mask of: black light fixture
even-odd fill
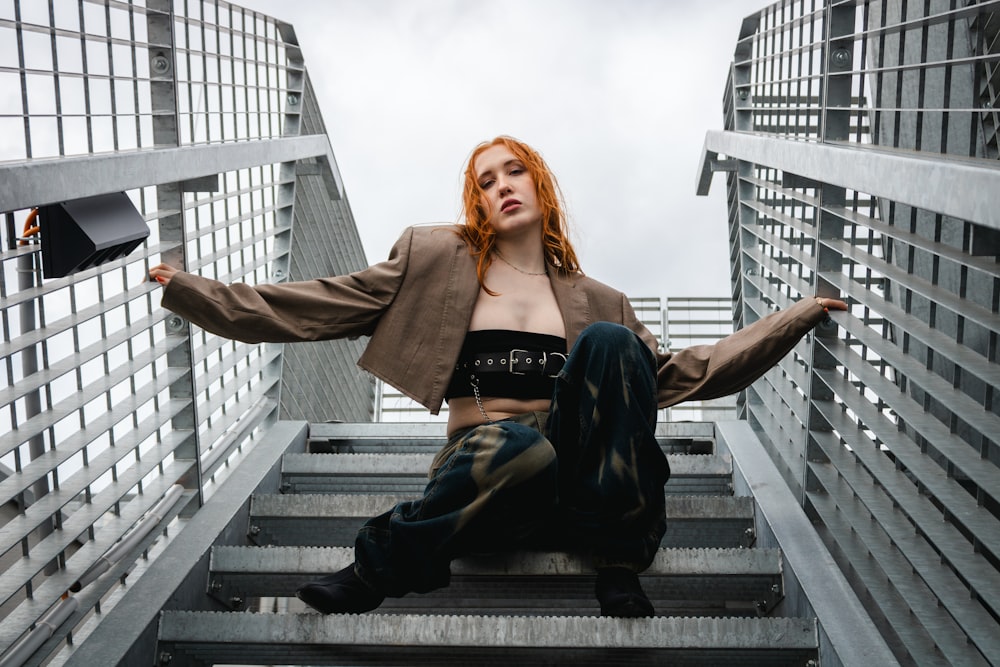
[[[141,215],[126,194],[122,192],[57,203],[39,207],[38,216],[41,231],[43,272],[44,278],[59,278],[125,256],[142,243],[149,235],[149,229]]]

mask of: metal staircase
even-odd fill
[[[456,562],[455,585],[434,595],[391,601],[372,615],[338,618],[309,614],[287,595],[303,580],[347,562],[354,526],[399,496],[417,492],[444,429],[429,424],[312,424],[331,417],[365,423],[371,416],[372,383],[355,365],[364,341],[334,341],[282,348],[223,341],[163,310],[147,269],[162,260],[211,277],[257,284],[344,274],[368,265],[293,26],[221,0],[55,3],[17,0],[0,4],[12,98],[0,163],[0,300],[6,380],[0,394],[0,667],[272,663],[401,664],[463,662],[639,662],[858,665],[1000,665],[1000,413],[998,409],[1000,317],[1000,166],[997,162],[997,0],[932,3],[779,0],[742,20],[724,96],[725,131],[707,132],[698,187],[705,194],[714,172],[726,172],[734,325],[740,327],[814,294],[843,296],[851,310],[818,329],[737,399],[742,421],[660,426],[676,474],[669,483],[671,532],[645,583],[662,617],[648,620],[599,619],[585,565],[568,554],[521,554]],[[152,229],[147,245],[130,254],[58,279],[43,275],[43,245],[59,237],[31,224],[34,208],[124,190]]]
[[[453,564],[453,585],[431,594],[389,599],[375,612],[358,616],[319,616],[288,595],[304,580],[339,569],[351,561],[354,533],[365,519],[421,491],[433,453],[442,443],[442,424],[313,424],[306,453],[285,453],[281,461],[280,488],[259,488],[250,501],[246,546],[217,546],[212,548],[205,593],[233,609],[227,612],[172,610],[161,614],[157,652],[162,665],[248,664],[385,665],[436,664],[551,664],[818,665],[819,635],[816,618],[780,614],[785,575],[780,549],[755,547],[754,498],[734,495],[732,459],[717,448],[714,424],[660,424],[658,436],[674,473],[666,488],[669,528],[658,557],[641,579],[659,614],[653,619],[601,619],[593,592],[594,574],[582,558],[568,553],[517,553],[461,559]]]

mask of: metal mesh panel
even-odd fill
[[[994,60],[984,59],[979,81],[978,92],[982,116],[983,131],[987,157],[1000,158],[1000,109],[1000,65]],[[975,49],[978,54],[1000,55],[1000,13],[991,11],[978,13],[969,24],[976,43]]]
[[[732,301],[728,298],[700,297],[667,297],[663,311],[664,329],[668,335],[664,345],[673,353],[690,346],[712,344],[733,332],[732,313]],[[665,421],[713,421],[737,419],[737,400],[734,395],[710,400],[685,402],[665,410]]]
[[[146,23],[142,9],[114,2],[106,6],[83,2],[8,2],[0,3],[0,84],[5,92],[0,114],[0,160],[70,155],[151,146],[153,113],[150,107]]]
[[[724,102],[727,132],[709,133],[706,155],[715,169],[728,171],[734,295],[742,325],[814,294],[845,298],[851,309],[803,340],[788,357],[747,391],[747,414],[791,488],[796,491],[899,658],[909,664],[986,664],[1000,654],[1000,540],[1000,410],[994,395],[1000,379],[996,345],[1000,331],[1000,229],[996,140],[997,2],[777,2],[744,21]]]
[[[184,2],[184,13],[178,16],[175,26],[177,77],[181,138],[183,144],[230,140],[280,137],[284,121],[282,113],[287,96],[285,55],[275,22],[242,8],[205,2]]]
[[[323,175],[300,200],[338,201],[340,222],[353,233],[341,271],[364,262],[326,137],[299,137],[305,69],[290,26],[217,0],[100,2],[3,0],[0,9],[0,212],[3,216],[0,268],[0,316],[4,386],[0,390],[0,620],[0,653],[13,646],[46,611],[58,612],[64,635],[116,584],[108,576],[61,600],[67,590],[146,515],[160,531],[180,511],[193,511],[213,488],[212,481],[276,418],[281,376],[282,347],[249,345],[213,337],[159,308],[160,290],[146,281],[148,267],[162,260],[218,280],[263,283],[288,278],[292,221],[312,222],[294,214],[298,160]],[[47,229],[29,230],[30,207],[123,189],[152,230],[147,242],[128,256],[60,278],[43,279],[40,247]],[[155,531],[119,555],[127,562],[148,547]]]

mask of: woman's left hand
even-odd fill
[[[839,310],[844,311],[848,310],[848,306],[846,302],[840,300],[827,297],[821,297],[817,296],[816,301],[820,307],[827,311],[832,310]]]

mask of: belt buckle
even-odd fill
[[[543,374],[549,377],[554,377],[558,375],[558,372],[549,374],[545,372],[545,368],[549,360],[555,357],[561,358],[564,366],[567,360],[567,355],[562,353],[554,352],[548,354],[545,358],[543,362]]]
[[[529,350],[519,349],[512,349],[509,353],[509,365],[508,372],[515,375],[526,375],[528,372],[521,372],[514,370],[515,362],[516,362],[515,355],[519,353],[529,354]],[[544,368],[546,357],[545,353],[542,353],[541,367]]]

